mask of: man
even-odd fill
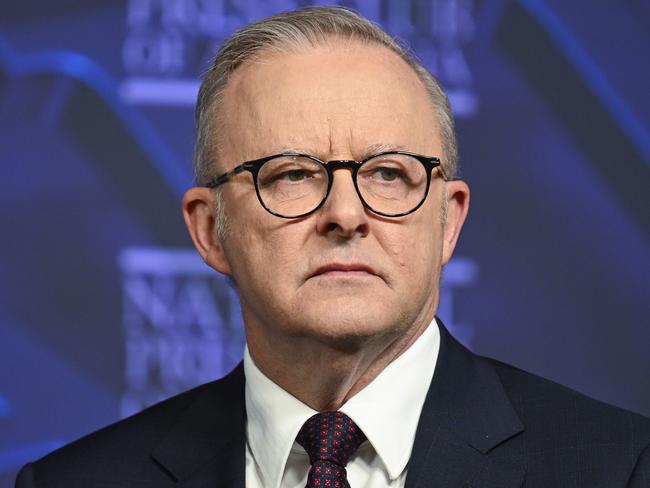
[[[323,8],[278,15],[247,27],[228,40],[202,83],[197,109],[196,186],[186,193],[182,207],[191,236],[205,263],[232,278],[240,294],[247,340],[244,363],[223,379],[192,390],[76,442],[21,470],[17,487],[167,486],[280,487],[319,486],[386,487],[541,487],[572,486],[589,487],[650,486],[650,421],[605,405],[501,363],[477,357],[456,343],[436,318],[441,268],[449,261],[468,210],[469,188],[455,178],[456,154],[451,113],[446,96],[432,76],[377,27],[347,9]]]

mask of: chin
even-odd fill
[[[338,308],[337,313],[332,312],[306,317],[299,323],[294,322],[293,327],[297,334],[304,337],[310,336],[339,350],[353,352],[366,347],[373,341],[390,341],[397,337],[403,332],[404,322],[397,317],[390,317],[390,313],[360,313],[358,308],[348,313],[343,309]]]

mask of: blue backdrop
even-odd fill
[[[448,89],[458,121],[462,174],[472,189],[472,208],[455,258],[445,271],[440,315],[470,348],[555,380],[600,399],[650,415],[650,204],[650,61],[650,3],[646,0],[602,1],[520,0],[362,0],[345,2],[190,0],[16,0],[2,3],[0,15],[0,486],[8,486],[20,464],[171,394],[223,374],[241,358],[243,342],[237,298],[224,279],[204,266],[193,251],[180,214],[180,194],[191,185],[192,110],[199,77],[219,43],[237,27],[272,13],[307,4],[337,3],[354,7],[409,43]]]

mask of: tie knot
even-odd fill
[[[363,442],[366,438],[365,434],[358,427],[348,416],[341,412],[335,411],[317,413],[307,420],[301,429],[296,440],[308,453],[312,465],[320,461],[326,461],[345,468],[349,459]]]

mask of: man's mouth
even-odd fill
[[[362,263],[341,263],[337,262],[335,263],[331,263],[318,267],[311,277],[322,276],[346,276],[350,277],[359,276],[359,277],[366,276],[377,276],[377,273],[369,266]]]

